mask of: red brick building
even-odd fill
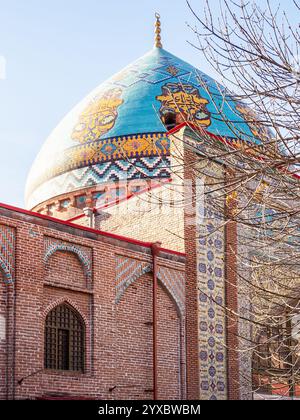
[[[0,290],[0,339],[0,399],[28,399],[59,397],[79,397],[103,399],[153,399],[153,259],[151,244],[130,240],[62,222],[46,217],[1,205],[0,210],[0,220],[2,280]],[[185,368],[185,315],[184,256],[167,250],[161,250],[158,256],[157,325],[157,377],[158,397],[165,399],[179,399],[186,397]]]
[[[225,306],[234,313],[238,310],[236,254],[238,250],[237,230],[234,224],[219,228],[219,222],[226,213],[225,201],[221,205],[221,213],[216,215],[209,200],[202,202],[203,197],[211,188],[211,178],[226,178],[226,164],[216,160],[207,165],[201,192],[197,170],[204,141],[199,133],[217,142],[217,136],[228,136],[227,125],[215,116],[214,106],[202,82],[213,93],[217,88],[215,82],[192,66],[162,49],[158,19],[155,49],[101,85],[71,112],[54,131],[44,145],[30,172],[26,189],[26,211],[0,204],[0,386],[0,399],[81,398],[114,399],[238,399],[251,397],[251,383],[241,386],[242,380],[251,370],[249,359],[241,359],[237,351],[239,345],[237,320],[228,316]],[[195,208],[188,208],[185,181],[189,182]],[[234,118],[244,124],[243,115]],[[231,119],[231,109],[225,109]]]

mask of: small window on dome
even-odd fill
[[[163,117],[162,119],[165,126],[167,130],[169,130],[173,129],[176,125],[176,114],[172,112],[167,112]]]
[[[47,206],[47,215],[52,216],[53,216],[55,209],[55,204],[51,204]]]
[[[123,186],[122,188],[116,188],[115,190],[111,191],[111,196],[113,200],[118,200],[122,198],[126,195],[126,190]]]
[[[76,207],[80,208],[84,208],[86,206],[86,202],[87,198],[86,195],[80,195],[82,196],[77,196],[76,199]]]
[[[106,193],[104,189],[103,191],[98,191],[93,193],[92,196],[94,205],[99,205],[99,204],[104,202],[105,200]]]
[[[60,200],[60,205],[61,209],[66,209],[70,206],[71,202],[71,200],[70,199],[66,199],[61,201]]]
[[[140,186],[135,186],[131,187],[131,193],[137,193],[143,188]]]

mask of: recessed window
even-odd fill
[[[119,187],[121,188],[117,188],[111,191],[111,196],[113,200],[117,200],[121,198],[125,197],[126,193],[126,189],[123,187]]]
[[[176,114],[172,112],[168,112],[164,114],[163,118],[163,122],[167,130],[170,130],[176,127]]]
[[[93,201],[94,205],[100,204],[100,203],[102,204],[105,200],[106,195],[106,191],[97,191],[99,192],[94,192],[92,196],[93,197]]]
[[[80,315],[72,308],[67,304],[62,304],[55,308],[47,315],[45,329],[45,368],[50,369],[68,371],[84,371],[84,352],[85,330],[83,321]]]
[[[133,193],[137,193],[141,191],[142,187],[140,186],[135,186],[131,187],[131,192]]]
[[[60,202],[60,207],[63,209],[68,209],[66,208],[70,207],[71,201],[70,199],[66,199],[61,201]]]
[[[299,386],[299,378],[293,374],[299,372],[300,366],[300,353],[299,314],[288,313],[276,318],[276,324],[265,327],[262,332],[254,349],[253,356],[252,370],[253,376],[253,387],[255,391],[270,393],[277,391],[281,388],[284,393],[287,388],[287,393],[295,391],[291,388],[289,390],[289,381],[292,377],[295,384],[295,388]]]
[[[84,208],[86,205],[87,196],[85,195],[80,195],[82,196],[77,196],[76,199],[76,206],[79,208]]]
[[[47,213],[50,217],[51,216],[54,214],[55,208],[55,204],[51,204],[47,206]]]

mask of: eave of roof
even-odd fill
[[[2,203],[0,203],[0,217],[1,215],[1,209],[2,209],[38,219],[38,220],[51,222],[62,226],[69,227],[73,229],[93,234],[100,236],[104,238],[109,238],[118,241],[134,245],[142,248],[146,248],[151,249],[154,243],[150,242],[146,242],[111,233],[105,232],[87,227],[78,225],[67,221],[63,221],[59,219],[53,217],[30,211]],[[184,258],[186,254],[179,252],[163,248],[161,248],[161,253],[173,255]]]

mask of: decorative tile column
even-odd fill
[[[226,321],[224,308],[225,304],[225,233],[222,224],[222,216],[215,211],[212,205],[213,198],[211,194],[205,195],[204,208],[202,203],[203,199],[197,196],[197,227],[196,243],[198,294],[198,334],[199,358],[200,399],[205,400],[223,400],[227,399],[227,389],[226,340]],[[208,187],[204,188],[208,193]]]
[[[15,229],[11,227],[4,225],[0,225],[0,267],[3,273],[4,277],[4,281],[9,284],[14,282],[15,278]]]

